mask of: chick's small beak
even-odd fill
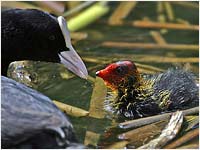
[[[88,74],[87,69],[85,65],[80,57],[74,49],[71,43],[71,40],[69,30],[68,31],[66,20],[61,16],[60,15],[57,19],[61,30],[64,37],[66,46],[69,50],[70,51],[64,51],[59,54],[59,55],[61,62],[62,63],[71,71],[77,75],[82,78],[87,79]]]
[[[100,78],[104,79],[105,74],[104,76],[104,70],[100,70],[96,72],[96,76],[100,77]]]
[[[96,74],[96,76],[99,76],[100,71],[97,71]]]

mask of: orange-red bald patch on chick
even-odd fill
[[[104,80],[106,85],[110,87],[110,88],[115,90],[116,89],[123,83],[127,82],[129,76],[134,76],[136,80],[138,78],[139,74],[136,67],[134,63],[130,61],[118,61],[120,62],[113,63],[107,66],[106,68],[96,72],[96,75],[100,77]]]

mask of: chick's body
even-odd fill
[[[116,97],[112,100],[108,100],[108,105],[110,105],[116,113],[123,115],[128,118],[136,118],[154,115],[162,112],[171,111],[179,109],[183,109],[196,106],[198,105],[198,88],[195,82],[193,74],[180,69],[175,69],[159,74],[157,74],[147,78],[141,77],[137,71],[136,66],[132,67],[130,63],[126,64],[127,60],[125,63],[121,62],[113,69],[112,74],[116,73],[118,77],[118,83],[109,83],[109,79],[106,78],[104,74],[106,69],[109,73],[108,68],[98,72],[98,75],[103,78],[106,83],[115,93]],[[119,66],[122,66],[123,70],[119,75]],[[128,70],[130,71],[126,71],[126,67]],[[113,77],[111,81],[113,82]],[[134,71],[132,70],[134,67]]]

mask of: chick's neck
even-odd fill
[[[117,97],[116,102],[124,102],[133,103],[138,101],[142,101],[143,100],[152,93],[151,89],[152,85],[151,83],[147,83],[140,75],[136,76],[129,76],[126,78],[120,83],[115,91],[117,91]]]

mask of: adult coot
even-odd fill
[[[38,92],[24,85],[6,77],[1,76],[1,142],[2,148],[64,148],[68,147],[73,148],[83,148],[82,144],[77,144],[73,128],[67,117],[57,108],[49,98]]]
[[[88,73],[86,68],[83,62],[72,46],[70,36],[67,27],[65,19],[61,16],[57,18],[53,16],[48,13],[38,10],[34,9],[10,9],[1,11],[1,42],[2,46],[1,47],[2,65],[1,69],[3,75],[6,75],[7,69],[10,62],[20,60],[32,60],[41,61],[60,62],[64,64],[68,69],[77,75],[83,78],[87,78]]]
[[[64,148],[68,147],[75,148],[80,148],[82,145],[77,144],[72,125],[63,113],[53,104],[49,98],[36,91],[31,89],[26,86],[15,81],[2,76],[1,85],[1,126],[1,132],[2,148]],[[45,12],[34,9],[10,9],[2,11],[1,16],[1,32],[2,68],[2,74],[6,75],[7,69],[10,62],[20,60],[31,60],[42,61],[61,62],[70,70],[81,78],[87,78],[87,70],[83,62],[72,46],[65,19],[62,16],[57,18]]]
[[[130,61],[120,61],[115,63],[111,64],[104,69],[97,72],[96,71],[96,75],[102,78],[105,82],[107,86],[111,88],[115,96],[112,100],[108,100],[108,105],[111,110],[120,114],[122,114],[126,117],[131,118],[136,118],[148,116],[156,114],[163,112],[176,110],[179,109],[184,109],[190,107],[198,106],[199,98],[198,91],[198,87],[195,82],[194,77],[191,73],[185,71],[180,69],[172,69],[160,74],[153,75],[152,77],[147,78],[143,78],[139,73],[134,63]]]

